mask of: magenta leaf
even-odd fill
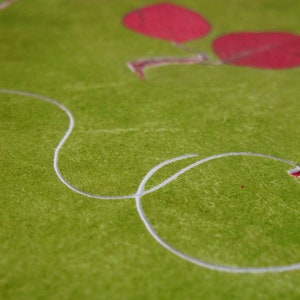
[[[220,37],[215,40],[213,44],[214,50],[224,63],[232,64],[242,66],[247,66],[266,69],[282,69],[300,66],[300,36],[295,34],[280,32],[262,32],[258,33],[252,32],[242,32],[240,33],[231,33]]]
[[[123,21],[125,26],[126,26],[132,30],[142,34],[156,38],[172,41],[176,43],[180,43],[203,37],[209,32],[211,27],[207,20],[206,20],[199,14],[193,11],[180,6],[168,3],[160,3],[141,8],[130,13],[125,16]]]

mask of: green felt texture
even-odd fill
[[[60,167],[67,180],[88,192],[107,195],[134,194],[147,171],[164,160],[189,153],[198,153],[200,158],[231,151],[249,151],[273,155],[300,162],[298,138],[300,134],[299,117],[300,68],[275,71],[233,66],[207,66],[195,65],[167,66],[146,71],[147,80],[142,81],[126,67],[126,63],[139,57],[188,56],[168,42],[141,35],[126,29],[121,22],[124,14],[153,1],[57,0],[23,0],[0,12],[0,88],[23,90],[51,97],[66,105],[74,114],[76,125],[74,132],[62,150]],[[87,198],[73,192],[60,182],[53,169],[53,151],[69,126],[67,116],[55,106],[29,97],[0,94],[0,183],[0,299],[287,299],[300,299],[300,272],[241,275],[211,271],[186,262],[163,249],[147,232],[137,213],[134,200],[104,201]],[[164,188],[143,198],[144,209],[157,230],[169,243],[190,254],[210,262],[234,266],[275,266],[300,262],[300,223],[299,208],[300,188],[299,181],[288,174],[290,166],[284,163],[256,157],[228,157],[206,163],[190,171]],[[201,13],[213,24],[212,32],[204,38],[188,43],[189,47],[205,51],[214,59],[211,43],[217,36],[234,31],[286,31],[300,34],[299,21],[300,2],[291,0],[227,0],[175,1]],[[159,183],[198,158],[193,158],[164,167],[149,182],[149,187]]]

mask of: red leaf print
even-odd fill
[[[134,11],[126,15],[123,21],[124,25],[136,32],[156,38],[172,41],[176,43],[180,43],[203,37],[210,31],[211,26],[202,16],[195,12],[180,6],[168,3],[161,3],[148,6]]]
[[[231,33],[218,38],[214,41],[213,46],[215,51],[220,58],[225,63],[243,66],[247,66],[266,69],[282,69],[300,66],[300,36],[295,34],[280,32],[263,32],[259,33],[251,32],[242,32],[240,33]]]

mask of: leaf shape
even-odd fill
[[[282,69],[296,67],[300,65],[300,36],[294,34],[282,32],[243,32],[239,33],[231,33],[220,37],[215,40],[213,44],[214,50],[224,63],[243,66],[247,66],[266,69]]]
[[[162,3],[158,4],[152,5],[133,11],[125,16],[123,22],[125,26],[136,32],[156,38],[172,41],[178,43],[180,43],[203,37],[209,32],[211,27],[207,20],[205,20],[202,16],[195,12],[180,6],[168,3]]]

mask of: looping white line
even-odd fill
[[[174,254],[183,259],[199,266],[218,271],[234,273],[260,273],[277,272],[294,271],[300,269],[300,263],[293,264],[280,266],[260,267],[244,267],[220,265],[215,264],[204,261],[189,255],[177,249],[168,243],[156,232],[151,223],[147,217],[143,209],[142,204],[142,198],[145,194],[144,188],[149,179],[162,167],[163,167],[164,163],[160,165],[155,167],[151,170],[149,172],[142,181],[138,189],[136,199],[136,204],[138,212],[145,226],[154,239],[165,248]],[[184,168],[175,174],[167,180],[170,182],[174,180],[189,170],[206,162],[224,157],[237,156],[252,156],[261,157],[283,162],[288,164],[292,166],[299,167],[299,165],[292,161],[277,157],[269,155],[257,153],[247,152],[231,152],[229,153],[224,153],[208,157],[200,160]]]
[[[218,271],[236,273],[258,273],[277,272],[294,271],[300,269],[300,263],[280,266],[260,267],[245,267],[218,265],[204,261],[189,255],[177,249],[169,244],[159,236],[148,219],[142,207],[142,197],[158,190],[175,180],[186,172],[204,163],[212,160],[230,156],[253,156],[265,158],[283,162],[297,168],[300,168],[299,164],[289,160],[270,155],[250,152],[232,152],[219,154],[207,157],[193,163],[187,166],[165,180],[161,183],[145,191],[145,185],[156,172],[165,166],[174,162],[193,157],[198,156],[197,154],[189,154],[173,158],[163,162],[151,169],[143,179],[138,188],[136,194],[112,196],[108,196],[92,194],[81,190],[70,183],[62,174],[59,168],[59,157],[60,151],[70,136],[75,125],[74,117],[69,109],[57,101],[47,97],[29,92],[14,90],[0,89],[0,93],[5,94],[10,94],[30,97],[38,99],[52,104],[56,106],[66,113],[69,119],[69,126],[65,134],[59,143],[55,150],[54,155],[53,167],[59,179],[70,189],[82,195],[92,198],[103,200],[135,199],[138,212],[146,228],[155,240],[165,248],[174,254],[183,259],[199,266]]]

